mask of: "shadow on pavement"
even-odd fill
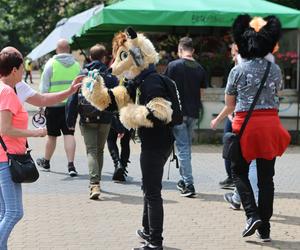
[[[142,205],[143,203],[143,197],[139,196],[130,195],[117,193],[105,191],[105,190],[100,191],[104,194],[108,195],[110,196],[102,196],[100,201],[113,201],[120,202],[125,204],[138,205]],[[164,204],[173,204],[178,202],[173,200],[164,199]]]
[[[300,199],[300,193],[279,193],[275,192],[275,198],[291,199]]]
[[[52,171],[47,172],[46,173],[58,175],[65,176],[65,178],[61,179],[62,181],[79,180],[89,180],[89,175],[87,174],[80,174],[79,172],[78,176],[74,177],[70,177],[68,173],[66,172],[62,172],[54,171],[50,170]],[[112,181],[111,176],[109,175],[102,175],[101,177],[101,181]],[[46,171],[39,171],[41,172],[45,172]]]
[[[254,241],[246,241],[247,243],[264,247],[271,247],[275,249],[299,249],[300,243],[300,241],[286,241],[272,240],[272,242],[265,243]]]
[[[183,250],[178,248],[169,247],[164,246],[164,249],[167,250]]]
[[[202,201],[211,201],[218,202],[227,203],[224,200],[223,195],[221,194],[213,194],[201,193],[197,193],[197,197],[194,198],[197,199],[198,199]]]
[[[169,181],[163,181],[162,184],[162,189],[165,190],[177,190],[176,186],[177,184],[177,182]],[[132,184],[137,186],[140,187],[142,186],[141,181],[131,181],[134,179],[129,177],[127,180],[128,180],[128,184]]]
[[[271,221],[278,223],[286,224],[289,225],[293,225],[300,226],[300,217],[284,215],[276,214],[275,213],[271,219]],[[300,246],[299,244],[299,248],[300,250]]]

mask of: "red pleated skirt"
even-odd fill
[[[283,127],[281,123],[276,109],[269,110],[254,110],[241,138],[241,148],[243,156],[247,162],[259,158],[270,160],[277,156],[281,156],[285,151],[290,143],[291,137],[287,130]],[[236,112],[232,125],[233,130],[234,134],[239,132],[245,118],[248,112]]]

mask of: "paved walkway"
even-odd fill
[[[25,215],[21,222],[16,226],[9,240],[9,249],[18,250],[22,249],[31,250],[35,249],[48,250],[52,249],[77,250],[128,250],[140,244],[135,234],[135,230],[141,226],[142,204],[142,193],[140,189],[140,182],[141,176],[138,163],[139,145],[132,145],[131,163],[129,167],[129,176],[127,184],[118,184],[111,181],[113,165],[106,149],[102,182],[101,181],[102,192],[100,201],[93,201],[88,199],[88,173],[84,147],[81,135],[78,130],[76,133],[77,145],[75,162],[80,175],[73,179],[66,174],[66,161],[61,138],[54,156],[51,162],[51,172],[40,172],[40,179],[36,183],[23,185]],[[173,163],[171,167],[169,180],[167,179],[168,165],[166,165],[163,186],[163,195],[165,207],[164,244],[166,250],[217,250],[221,249],[240,250],[247,249],[251,250],[262,249],[300,249],[300,152],[300,147],[290,148],[287,153],[277,161],[275,181],[276,192],[272,222],[272,243],[259,243],[254,235],[243,240],[241,233],[245,224],[244,211],[232,211],[223,200],[223,194],[227,191],[219,189],[217,182],[224,178],[225,174],[219,146],[194,146],[192,159],[196,190],[199,195],[193,199],[180,197],[176,189],[176,183],[178,179],[178,172]],[[33,149],[33,155],[37,157],[42,155],[45,139],[39,138],[32,138],[28,141]]]

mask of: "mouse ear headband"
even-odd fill
[[[233,38],[238,47],[240,55],[245,58],[263,57],[269,53],[274,52],[274,49],[278,49],[278,42],[280,38],[281,34],[281,24],[277,17],[273,16],[269,16],[264,18],[260,17],[256,17],[252,18],[247,14],[245,15],[239,15],[235,20],[233,24],[232,30],[233,34]]]

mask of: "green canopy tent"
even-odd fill
[[[156,32],[183,33],[179,30],[187,31],[196,27],[230,27],[234,19],[238,14],[245,13],[262,16],[275,15],[281,20],[284,28],[300,28],[300,11],[262,0],[244,0],[240,1],[232,0],[174,0],[170,1],[154,0],[125,0],[106,7],[87,22],[74,38],[83,48],[91,45],[98,41],[109,41],[114,33],[130,25],[134,26],[138,31]]]
[[[150,32],[162,32],[172,34],[186,34],[192,31],[196,32],[205,27],[231,27],[232,23],[236,16],[242,13],[247,13],[253,16],[261,16],[276,15],[281,21],[283,28],[288,29],[300,29],[300,11],[263,0],[199,0],[125,0],[106,7],[101,11],[92,17],[73,38],[73,42],[77,42],[73,46],[79,45],[84,48],[101,41],[111,41],[112,37],[114,33],[125,28],[130,25],[139,31]],[[299,59],[297,65],[297,71],[298,107],[297,132],[299,129],[300,88],[299,83]],[[298,30],[297,46],[298,56],[300,51],[300,35]]]

